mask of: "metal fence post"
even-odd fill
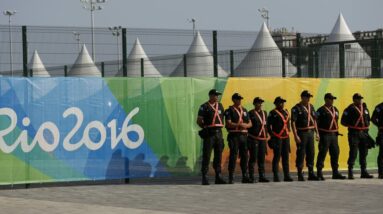
[[[285,57],[286,54],[284,49],[282,48],[281,47],[282,59],[282,77],[286,77],[286,61],[285,59],[286,55]]]
[[[214,77],[218,77],[218,49],[217,45],[218,47],[217,40],[217,32],[215,29],[213,32],[213,55],[214,71]]]
[[[309,47],[309,54],[308,58],[309,56],[308,67],[308,75],[310,78],[314,78],[315,76],[314,67],[314,63],[315,53],[312,47]]]
[[[23,76],[26,77],[28,76],[28,52],[27,35],[27,28],[26,26],[22,26],[22,43],[23,49],[22,47],[23,55]]]
[[[230,50],[230,76],[233,77],[234,75],[234,51],[232,50]]]
[[[140,65],[141,69],[141,77],[144,77],[144,58],[141,58],[140,61],[141,67]]]
[[[373,44],[373,55],[371,59],[372,69],[371,77],[374,78],[379,78],[381,75],[381,70],[380,72],[381,67],[380,50],[380,44],[379,40],[377,36],[375,36]]]
[[[123,67],[122,65],[123,71],[123,76],[126,77],[127,77],[127,30],[126,28],[122,28],[122,59]]]
[[[296,59],[297,75],[298,77],[302,77],[301,62],[301,35],[302,34],[298,33],[296,35]]]
[[[101,71],[102,77],[105,77],[105,67],[104,62],[101,62]]]
[[[345,78],[345,45],[344,43],[340,43],[339,46],[339,66],[340,78]]]
[[[314,53],[314,74],[317,79],[319,76],[319,53],[317,48],[315,48]]]
[[[68,68],[66,64],[64,67],[64,76],[67,77],[68,75]]]
[[[185,54],[183,55],[183,59],[184,73],[184,77],[187,77],[187,55]]]

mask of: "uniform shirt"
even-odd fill
[[[275,109],[271,111],[270,112],[267,121],[267,127],[268,131],[271,136],[275,136],[275,134],[281,134],[282,139],[283,138],[288,138],[289,136],[287,131],[286,133],[285,129],[282,133],[282,131],[284,128],[284,122],[280,115],[276,112],[279,111]],[[280,110],[280,112],[283,116],[285,121],[286,120],[290,119],[289,118],[287,109],[286,109],[281,112]],[[290,123],[287,121],[287,123],[286,125],[289,132],[290,130]]]
[[[227,120],[231,120],[231,122],[236,123],[238,123],[241,117],[242,122],[244,123],[248,123],[250,120],[248,112],[245,108],[241,106],[242,110],[242,114],[240,117],[239,113],[241,113],[241,110],[239,109],[236,110],[234,106],[230,106],[225,112],[225,119]],[[226,127],[229,132],[247,132],[247,130],[231,128]]]
[[[376,106],[372,115],[373,120],[372,122],[378,127],[380,132],[383,132],[383,103],[380,103],[380,104]]]
[[[338,127],[339,113],[338,109],[334,106],[329,107],[323,106],[317,110],[317,125],[320,133],[333,132],[338,132]]]
[[[347,126],[349,131],[354,132],[352,131],[368,130],[368,128],[370,124],[370,116],[369,111],[365,103],[363,103],[363,110],[362,114],[363,121],[358,119],[360,118],[360,114],[359,112],[361,109],[353,104],[349,105],[344,111],[342,115],[341,121],[342,125]],[[359,123],[356,122],[359,120],[359,122]]]
[[[256,109],[255,111],[254,109],[249,112],[249,117],[252,123],[252,127],[248,129],[250,135],[257,137],[259,139],[266,139],[267,135],[266,136],[267,128],[267,115],[266,111],[258,111],[256,114]],[[265,119],[265,121],[260,121],[264,119]],[[258,112],[258,116],[257,114]]]
[[[314,129],[314,125],[315,125],[314,121],[316,120],[316,114],[314,106],[311,104],[309,104],[310,106],[310,121],[308,121],[309,119],[309,112],[308,114],[309,109],[302,105],[303,104],[298,103],[292,108],[291,119],[294,122],[297,129]]]
[[[218,102],[212,105],[208,102],[206,102],[200,106],[198,113],[198,116],[203,118],[204,124],[204,126],[209,127],[223,127],[224,109],[221,103],[218,103]],[[215,110],[217,104],[218,106],[218,112],[219,118],[216,115],[215,121],[213,121],[215,113],[217,112]]]

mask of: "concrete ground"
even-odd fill
[[[145,213],[230,213],[320,213],[383,213],[383,180],[376,179],[364,180],[360,179],[339,181],[328,179],[323,182],[313,181],[285,183],[268,183],[221,185],[200,186],[198,180],[187,184],[171,184],[135,183],[123,185],[70,186],[62,187],[50,187],[23,189],[0,190],[0,213],[20,214],[33,213],[39,214],[46,213],[52,214],[57,213],[87,213],[91,214],[120,213],[138,214]]]

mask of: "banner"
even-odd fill
[[[383,100],[383,81],[376,79],[301,79],[263,78],[133,78],[0,78],[0,184],[93,180],[158,177],[186,176],[199,175],[202,143],[197,133],[199,129],[196,123],[197,112],[200,105],[208,99],[207,93],[210,89],[215,88],[224,92],[221,99],[225,109],[231,104],[231,94],[238,92],[245,97],[243,104],[249,111],[252,107],[252,101],[255,96],[260,96],[265,99],[264,108],[268,111],[274,108],[273,101],[276,96],[281,96],[287,99],[286,107],[290,110],[292,106],[299,102],[301,91],[306,89],[315,94],[312,102],[316,108],[322,106],[324,93],[330,92],[338,97],[335,104],[341,112],[351,103],[353,93],[358,92],[362,94],[371,112],[377,104]],[[348,148],[347,131],[343,126],[340,132],[346,135],[340,138],[340,168],[347,169]],[[377,149],[372,149],[368,156],[368,168],[376,168]],[[295,142],[291,141],[292,148],[290,168],[295,169]],[[223,168],[227,169],[228,149],[226,145],[223,158]],[[271,170],[272,150],[268,151],[266,167]],[[376,137],[377,129],[371,125],[370,134]],[[324,166],[329,169],[329,157]]]

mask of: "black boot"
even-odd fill
[[[383,179],[383,167],[379,167],[379,171],[378,169],[379,174],[378,178],[381,179]]]
[[[287,182],[292,182],[293,180],[290,175],[289,173],[284,173],[284,181]]]
[[[247,174],[248,173],[244,173],[242,176],[242,183],[251,183],[249,178]]]
[[[234,184],[234,177],[232,172],[229,172],[229,177],[228,184]]]
[[[362,169],[361,172],[361,178],[366,179],[371,179],[375,176],[369,174],[366,169]]]
[[[202,185],[210,185],[208,180],[206,174],[203,174],[202,177]]]
[[[350,168],[349,166],[348,171],[348,178],[349,180],[353,180],[354,179],[353,172],[353,168]]]
[[[273,181],[276,182],[280,182],[279,176],[278,173],[274,173]]]
[[[254,176],[254,172],[251,172],[250,170],[249,175],[249,179],[250,183],[256,183],[255,177]]]
[[[318,167],[317,172],[317,178],[319,181],[323,181],[326,179],[323,177],[323,173],[321,168],[320,170]]]
[[[302,169],[298,169],[298,181],[305,181],[303,174]]]
[[[227,182],[221,177],[220,173],[217,173],[215,179],[215,184],[227,184]]]
[[[346,179],[346,176],[344,176],[340,173],[339,172],[338,170],[333,170],[332,179],[335,179],[342,180]]]
[[[318,178],[314,173],[314,172],[313,168],[309,168],[308,179],[308,180],[313,181],[317,181],[318,179]]]
[[[268,182],[270,181],[266,178],[264,173],[259,173],[259,182],[264,183]]]

